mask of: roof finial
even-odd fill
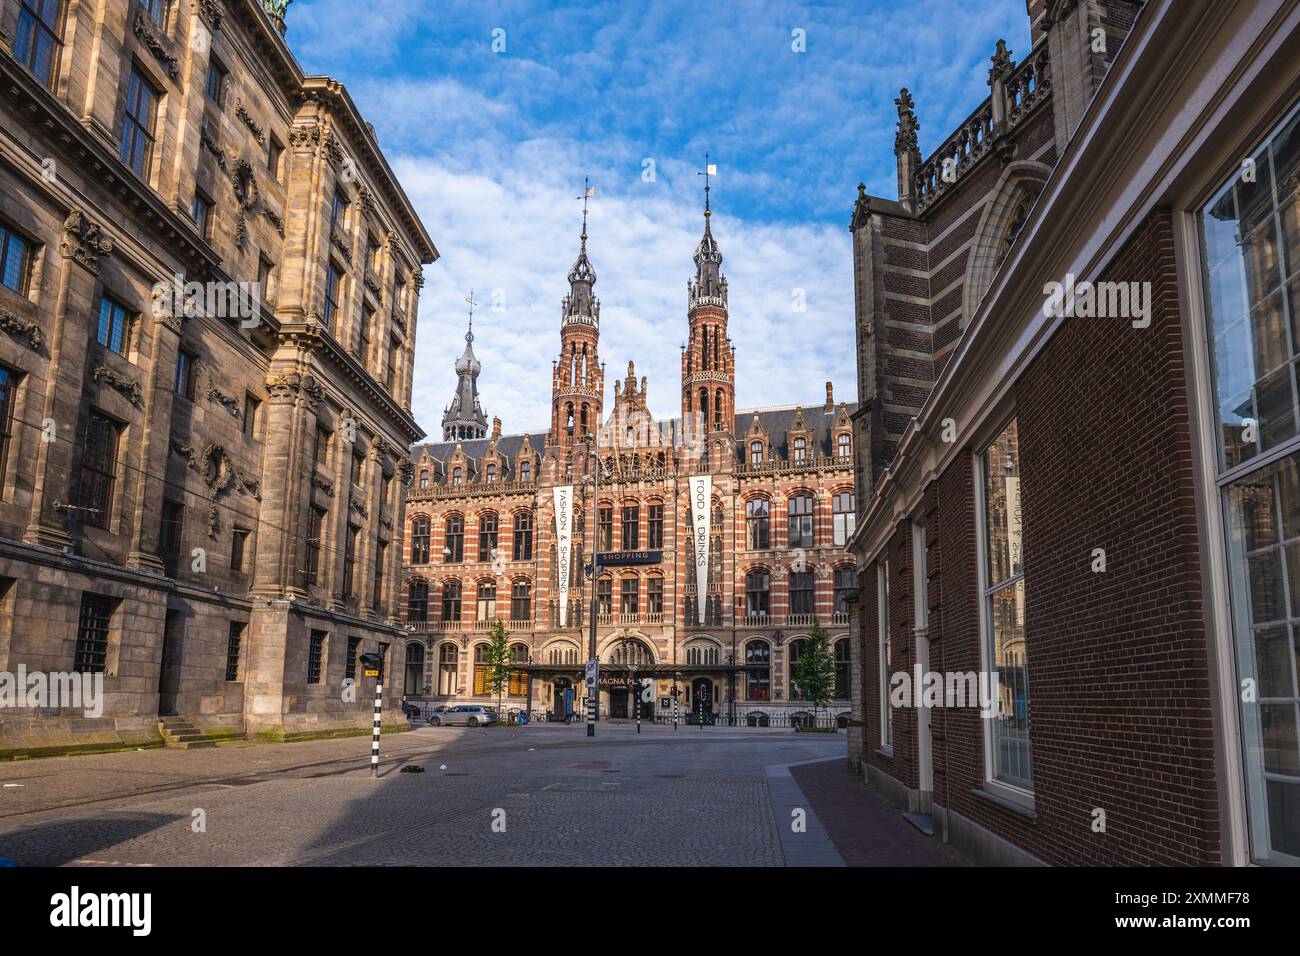
[[[709,163],[709,153],[706,149],[706,162],[704,171],[696,174],[705,176],[705,209],[704,213],[706,220],[706,224],[711,215],[710,204],[710,176],[717,176],[717,169],[716,164]]]
[[[474,297],[473,290],[471,289],[465,300],[469,305],[469,309],[468,328],[466,336],[467,344],[471,344],[473,340],[472,324],[474,307],[477,303]]]
[[[581,237],[582,250],[585,251],[585,245],[587,238],[587,228],[588,200],[595,195],[596,189],[590,185],[589,177],[584,176],[584,192],[582,196],[576,198],[582,199],[583,203],[583,221]]]

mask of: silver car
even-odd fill
[[[466,725],[471,727],[490,724],[496,721],[495,711],[490,708],[480,705],[457,705],[440,712],[436,712],[429,717],[429,723],[433,726],[441,726]]]

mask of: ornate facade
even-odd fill
[[[97,719],[70,709],[17,709],[0,714],[0,751],[59,750],[157,743],[159,715],[178,715],[208,732],[282,737],[369,728],[372,704],[340,693],[359,653],[393,646],[389,659],[400,673],[402,512],[410,466],[404,450],[423,435],[410,413],[412,358],[421,269],[438,254],[344,87],[332,78],[304,75],[284,40],[283,4],[236,0],[125,0],[96,7],[57,0],[0,2],[0,256],[0,414],[0,670],[102,673],[107,700]]]
[[[486,667],[488,632],[497,618],[506,624],[519,668],[503,698],[507,706],[541,715],[583,714],[582,667],[588,656],[591,581],[587,572],[595,536],[603,556],[596,585],[598,654],[602,664],[600,714],[615,718],[632,716],[630,683],[643,682],[643,716],[670,720],[675,696],[682,719],[730,719],[756,725],[803,718],[813,710],[790,683],[791,668],[815,617],[827,628],[840,661],[840,686],[830,713],[848,715],[848,657],[846,596],[854,578],[844,547],[854,522],[851,405],[834,403],[828,382],[824,403],[740,410],[735,405],[735,350],[728,333],[727,286],[706,203],[704,235],[695,252],[696,275],[688,284],[688,340],[681,353],[680,417],[656,422],[647,407],[647,382],[629,361],[607,407],[605,370],[599,354],[600,308],[585,226],[561,310],[560,351],[552,367],[550,423],[537,433],[503,435],[499,418],[484,438],[417,446],[411,450],[416,479],[408,501],[404,588],[408,637],[404,691],[432,702],[495,702]],[[710,551],[703,613],[697,591],[687,479],[706,474],[712,479]],[[568,601],[561,621],[553,490],[573,486],[574,554]],[[471,394],[476,364],[469,349],[457,364],[459,395]],[[599,466],[599,498],[590,482]]]

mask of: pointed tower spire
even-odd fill
[[[717,175],[717,166],[709,161],[709,155],[706,151],[705,170],[696,174],[705,176],[704,234],[694,253],[694,260],[697,270],[696,277],[693,283],[687,283],[691,308],[703,297],[714,300],[725,308],[727,292],[727,283],[721,272],[723,257],[711,231],[711,212],[710,201],[711,177]]]
[[[595,194],[595,188],[591,186],[588,178],[584,178],[584,194],[579,197],[583,202],[583,215],[579,254],[568,275],[570,292],[564,301],[564,320],[566,324],[572,320],[593,326],[599,323],[599,301],[594,297],[593,288],[596,281],[596,274],[587,255],[587,224],[588,202]]]
[[[552,421],[547,445],[567,447],[588,433],[595,433],[601,419],[603,396],[603,368],[598,355],[599,321],[599,301],[593,294],[596,274],[587,255],[587,217],[589,200],[597,194],[589,179],[584,178],[584,192],[577,198],[583,200],[583,219],[579,255],[568,275],[570,290],[563,300],[560,355],[553,365],[552,401]]]
[[[472,290],[465,300],[469,303],[468,329],[465,336],[466,346],[464,351],[454,364],[458,379],[457,389],[452,401],[445,410],[442,422],[444,441],[482,438],[486,435],[487,419],[481,407],[477,390],[477,378],[482,366],[473,352],[472,344],[474,339],[472,327],[473,309],[476,303]]]

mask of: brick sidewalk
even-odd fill
[[[923,834],[904,819],[900,812],[850,772],[845,758],[840,758],[793,766],[789,769],[847,866],[961,866],[972,865],[954,850]]]

